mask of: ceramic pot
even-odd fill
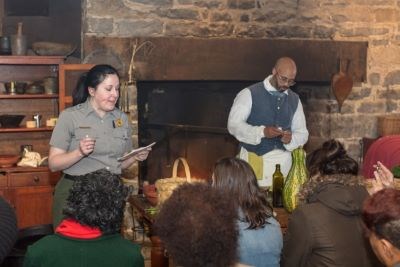
[[[7,36],[3,36],[1,37],[0,38],[0,55],[11,55],[11,41],[9,37]]]
[[[46,94],[54,94],[58,93],[58,81],[56,77],[47,77],[43,79],[43,83],[44,89]]]

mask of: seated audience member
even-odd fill
[[[382,163],[379,160],[374,166],[375,170],[373,172],[374,179],[368,179],[369,183],[369,187],[368,190],[370,194],[371,195],[385,188],[393,188],[394,186],[394,176],[392,172]]]
[[[400,135],[392,135],[390,136],[385,136],[380,138],[372,143],[367,152],[363,161],[362,175],[366,178],[373,178],[374,176],[375,166],[379,160],[383,164],[389,169],[391,170],[394,166],[399,165],[400,161]]]
[[[0,196],[0,265],[11,250],[17,239],[18,232],[17,221],[15,213],[11,206]]]
[[[333,266],[351,267],[360,266],[379,266],[379,262],[375,257],[363,233],[361,214],[362,203],[368,194],[363,184],[363,178],[358,175],[358,165],[356,161],[348,156],[342,144],[335,140],[330,140],[323,143],[322,146],[307,156],[307,165],[311,176],[299,192],[299,205],[290,216],[287,233],[284,237],[284,242],[281,262],[283,267],[294,266],[292,267]]]
[[[144,260],[140,252],[139,246],[127,240],[123,239],[120,233],[121,224],[123,219],[123,211],[128,191],[124,186],[119,176],[103,169],[83,175],[74,177],[74,181],[63,212],[66,217],[56,229],[54,235],[46,236],[28,248],[27,254],[24,263],[24,267],[74,266],[144,266]]]
[[[219,192],[208,185],[200,183],[194,184],[185,184],[175,189],[170,198],[164,202],[162,207],[156,218],[154,228],[156,233],[164,243],[166,249],[174,262],[177,266],[192,267],[218,267],[222,266],[226,267],[233,266],[237,259],[236,246],[238,233],[236,227],[236,212],[230,197]]]
[[[368,230],[369,240],[374,251],[382,263],[389,267],[400,267],[400,191],[392,188],[386,188],[374,194],[364,202],[362,217],[365,224]]]
[[[225,192],[232,197],[238,211],[238,218],[237,222],[239,231],[239,239],[238,243],[239,257],[239,262],[258,267],[279,266],[281,249],[282,249],[282,233],[279,223],[274,219],[271,205],[267,202],[266,195],[259,188],[256,177],[250,165],[246,162],[238,158],[225,158],[220,160],[215,164],[213,174],[213,187],[217,188]]]

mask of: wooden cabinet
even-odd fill
[[[91,69],[95,64],[65,64],[60,66],[59,73],[59,92],[60,96],[59,109],[61,111],[67,107],[72,106],[72,92],[76,85],[79,78],[81,74]]]
[[[17,215],[19,228],[23,228],[40,224],[50,224],[52,221],[52,201],[54,189],[60,175],[59,173],[52,173],[45,167],[29,168],[14,167],[8,168],[0,169],[0,190],[15,210]]]
[[[59,116],[59,103],[63,101],[59,94],[15,94],[11,95],[4,92],[0,96],[0,114],[18,114],[26,116],[19,127],[11,128],[0,127],[0,154],[20,154],[22,145],[32,145],[34,151],[39,153],[43,157],[48,155],[49,143],[53,127],[46,127],[46,119]],[[0,168],[0,193],[16,210],[19,228],[42,224],[48,224],[52,222],[51,210],[54,187],[60,177],[60,173],[51,173],[47,167],[30,168],[26,167],[16,167],[4,168]],[[0,56],[0,82],[20,81],[40,83],[46,77],[58,77],[60,65],[64,62],[64,58],[57,56]],[[41,114],[41,125],[36,128],[26,128],[26,121],[33,120],[33,114]]]

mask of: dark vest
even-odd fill
[[[298,95],[289,89],[287,90],[288,94],[281,94],[281,96],[270,94],[265,88],[263,82],[259,82],[249,87],[252,99],[252,106],[250,114],[247,120],[247,123],[254,126],[275,126],[280,127],[284,130],[290,130],[291,128],[293,117],[298,105],[299,99]],[[248,151],[253,152],[260,156],[265,154],[275,149],[285,150],[284,146],[280,139],[282,137],[277,137],[273,138],[262,138],[261,143],[257,145],[252,145],[241,142],[240,145]]]

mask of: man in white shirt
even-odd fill
[[[280,164],[283,175],[287,176],[292,164],[291,151],[300,146],[304,145],[308,139],[308,132],[306,125],[305,117],[302,105],[298,95],[288,88],[294,85],[297,72],[296,64],[291,58],[283,57],[278,59],[270,75],[263,81],[252,85],[240,91],[236,97],[230,111],[228,122],[228,130],[240,143],[240,148],[239,157],[249,162],[256,174],[260,186],[267,187],[272,185],[272,175],[275,170],[275,165]]]

